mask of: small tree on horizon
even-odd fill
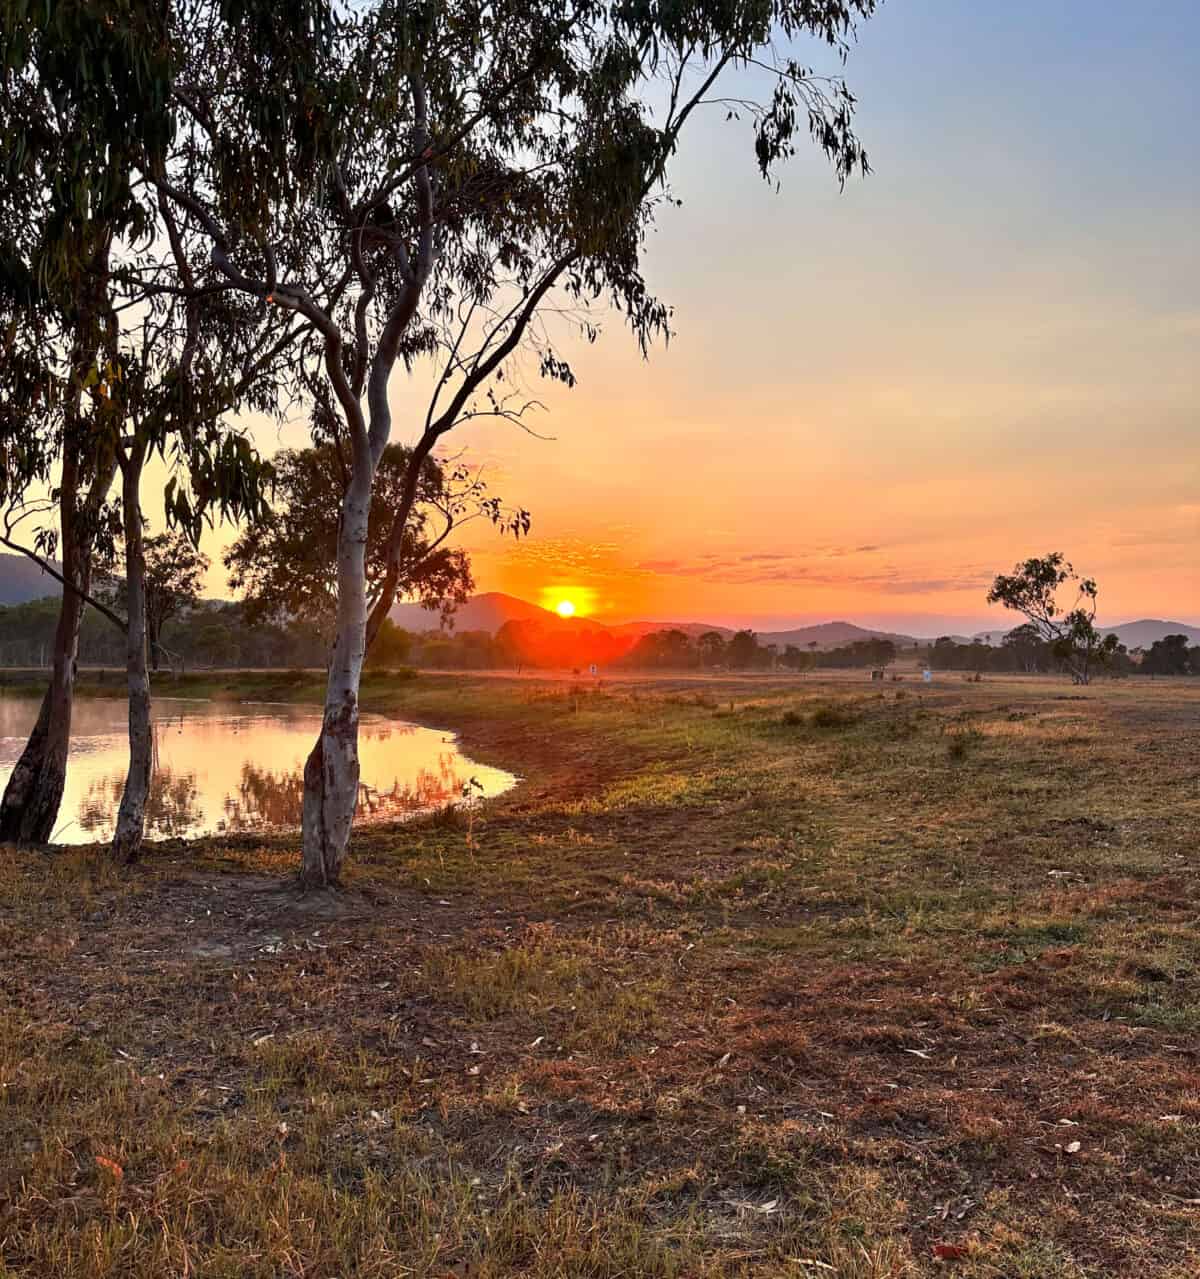
[[[163,655],[171,656],[162,643],[162,637],[167,623],[199,603],[201,580],[209,565],[209,558],[198,550],[188,535],[178,528],[144,539],[146,632],[151,668],[157,672]],[[111,580],[115,589],[113,602],[118,611],[127,612],[128,596],[123,577],[115,577]]]
[[[1117,650],[1118,642],[1114,634],[1102,638],[1095,624],[1098,588],[1094,579],[1080,577],[1061,552],[1052,552],[1043,557],[1033,557],[1015,566],[1012,574],[997,575],[987,596],[988,604],[1000,604],[1025,616],[1032,631],[1051,648],[1053,654],[1071,674],[1074,684],[1087,685],[1095,666],[1105,664]],[[1065,610],[1058,602],[1058,593],[1068,583],[1074,586],[1076,594],[1071,607]]]
[[[729,666],[735,669],[744,669],[754,667],[762,662],[764,654],[758,643],[754,630],[744,629],[735,633],[728,642],[726,653]]]

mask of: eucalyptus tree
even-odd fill
[[[224,416],[240,407],[274,408],[285,380],[277,358],[307,326],[270,314],[207,277],[211,269],[191,262],[188,235],[145,179],[147,169],[161,170],[177,127],[171,87],[182,46],[172,36],[175,8],[148,0],[75,0],[71,3],[6,0],[0,8],[0,134],[4,181],[0,195],[0,305],[5,323],[0,384],[0,490],[7,544],[37,559],[64,584],[52,676],[38,721],[0,805],[0,837],[40,842],[49,839],[63,790],[80,621],[87,602],[127,634],[132,766],[126,794],[131,816],[119,825],[115,850],[124,860],[136,855],[141,839],[138,793],[148,769],[149,687],[146,671],[141,486],[146,459],[160,453],[173,471],[165,496],[169,520],[194,540],[213,513],[252,514],[259,506],[263,468],[244,437]],[[124,618],[91,592],[93,550],[123,528],[128,606]],[[280,6],[240,0],[239,21],[271,31],[277,47],[291,29],[309,30],[305,0]],[[29,547],[30,517],[56,512],[59,526],[38,529]],[[121,474],[121,498],[107,500],[115,474]],[[61,573],[49,561],[56,550],[62,557]]]
[[[242,595],[248,621],[301,618],[327,628],[336,612],[339,509],[348,475],[346,460],[335,442],[310,448],[286,450],[271,458],[274,475],[272,509],[262,520],[247,524],[224,556],[230,587]],[[475,587],[467,553],[449,545],[449,538],[474,520],[483,520],[518,537],[529,530],[530,516],[526,510],[507,506],[489,490],[483,471],[460,460],[443,461],[430,457],[421,469],[416,505],[405,532],[401,592],[447,620]],[[400,444],[389,444],[381,456],[369,512],[365,568],[369,603],[373,606],[387,572],[390,529],[408,477],[411,450]]]
[[[44,842],[52,832],[64,785],[80,627],[91,578],[93,547],[109,538],[113,511],[106,505],[116,466],[110,402],[99,394],[113,373],[114,314],[109,303],[113,238],[144,233],[144,208],[133,192],[131,155],[160,150],[168,132],[165,29],[159,8],[134,0],[66,5],[9,0],[0,9],[0,312],[4,336],[0,351],[0,493],[6,546],[26,552],[27,517],[55,514],[58,526],[39,529],[36,551],[61,558],[61,569],[51,570],[63,584],[50,679],[33,732],[10,777],[0,808],[0,840]]]
[[[210,562],[207,556],[201,553],[184,531],[178,529],[146,539],[144,550],[146,558],[146,603],[147,637],[152,670],[157,671],[164,655],[174,663],[174,656],[162,641],[168,623],[193,609],[199,603],[202,580]]]
[[[144,251],[112,244],[101,306],[106,318],[103,361],[72,371],[71,388],[91,403],[92,455],[107,459],[108,474],[120,473],[120,492],[103,530],[111,548],[122,542],[124,568],[118,600],[107,600],[90,587],[90,562],[73,578],[57,572],[48,558],[54,531],[43,529],[32,547],[16,540],[11,518],[3,539],[60,578],[77,620],[83,604],[91,605],[125,635],[130,757],[112,848],[115,859],[129,863],[139,855],[152,767],[148,650],[148,597],[142,488],[146,462],[158,456],[170,475],[163,495],[168,519],[194,546],[205,524],[217,518],[256,518],[261,512],[269,472],[241,429],[227,419],[232,410],[248,406],[266,412],[278,404],[280,389],[278,359],[299,331],[281,316],[264,325],[238,295],[201,288],[188,263],[184,238],[163,209],[164,236]],[[13,452],[36,445],[40,467],[48,455],[37,435],[12,433]],[[61,772],[58,791],[45,815],[51,824],[61,796]],[[34,504],[17,512],[43,513],[54,504]]]
[[[378,0],[339,13],[314,11],[312,30],[279,40],[256,23],[237,23],[200,1],[180,30],[193,55],[174,83],[174,98],[188,135],[152,180],[192,228],[209,236],[213,264],[232,288],[303,316],[314,328],[350,468],[340,508],[336,622],[321,733],[305,769],[302,879],[312,886],[338,881],[358,792],[358,688],[366,648],[387,614],[402,574],[404,542],[425,461],[449,431],[480,414],[520,418],[521,407],[498,381],[523,353],[532,354],[542,375],[570,383],[574,375],[538,320],[549,309],[575,310],[589,337],[597,332],[590,307],[621,312],[643,349],[667,329],[669,310],[646,287],[640,266],[645,234],[669,194],[664,181],[684,127],[703,104],[723,100],[728,114],[748,120],[757,167],[767,176],[807,130],[844,176],[866,163],[852,124],[853,99],[840,80],[817,77],[791,55],[791,42],[812,37],[844,51],[856,20],[873,12],[875,0],[700,0],[664,8],[594,0],[456,0],[418,4]],[[392,429],[391,386],[397,369],[412,370],[428,360],[435,388],[413,444],[408,478],[389,531],[387,571],[372,609],[367,607],[366,556],[372,489]],[[720,93],[722,77],[737,71],[766,81],[765,101]]]
[[[1016,565],[1012,574],[997,574],[987,595],[988,604],[1000,604],[1025,616],[1028,623],[1020,628],[1040,640],[1071,675],[1075,684],[1087,685],[1095,668],[1111,661],[1118,648],[1118,638],[1112,634],[1102,637],[1095,623],[1099,589],[1094,579],[1080,577],[1061,552],[1052,552],[1042,557],[1032,557]],[[1064,586],[1075,595],[1069,605],[1064,605],[1058,597]]]

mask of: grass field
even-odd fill
[[[426,676],[406,682],[371,676],[364,705],[462,732],[468,752],[527,779],[482,811],[357,832],[346,891],[299,899],[284,881],[296,861],[295,838],[159,846],[133,874],[115,874],[81,853],[2,852],[0,865],[0,1274],[75,1277],[625,1276],[968,1277],[1196,1276],[1200,1265],[1200,682],[1131,680],[1078,689],[1054,680],[871,684],[726,680],[595,687]],[[184,681],[182,692],[281,699],[319,697],[316,677],[259,675]]]

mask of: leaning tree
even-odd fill
[[[522,409],[499,380],[530,350],[542,375],[570,383],[574,377],[541,321],[549,312],[574,311],[589,338],[597,333],[592,308],[621,312],[644,349],[667,328],[668,308],[647,290],[640,267],[646,232],[669,195],[665,177],[684,128],[706,102],[749,121],[757,164],[765,176],[809,131],[843,177],[866,163],[852,126],[853,99],[839,80],[818,77],[791,55],[792,42],[813,37],[843,51],[856,19],[871,14],[876,0],[698,0],[665,8],[592,1],[512,0],[414,4],[379,0],[337,13],[314,6],[308,35],[291,26],[283,39],[266,25],[198,0],[194,11],[180,13],[178,39],[193,51],[172,92],[187,133],[163,165],[146,173],[192,231],[208,236],[213,264],[231,288],[304,317],[314,329],[350,472],[340,502],[336,623],[320,737],[305,767],[302,879],[312,886],[338,881],[358,793],[358,684],[367,647],[386,616],[402,573],[405,538],[425,462],[450,430],[481,413],[518,418]],[[398,369],[431,371],[434,390],[412,447],[408,480],[388,534],[388,570],[371,609],[366,588],[366,552],[372,493],[392,428],[391,388]],[[740,72],[769,87],[759,103],[740,80],[724,94],[724,78]]]
[[[1075,684],[1087,685],[1097,665],[1107,664],[1118,649],[1118,639],[1114,634],[1102,637],[1095,623],[1099,588],[1094,579],[1080,577],[1061,552],[1052,552],[1042,557],[1033,557],[1015,566],[1012,574],[997,574],[987,596],[988,604],[1000,604],[1024,615],[1029,620],[1019,630],[1049,646],[1053,655],[1071,675]],[[1059,596],[1065,587],[1074,596],[1069,604],[1061,603]]]

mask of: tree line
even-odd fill
[[[123,863],[139,856],[152,761],[150,725],[154,645],[168,644],[169,617],[154,641],[144,477],[153,461],[169,473],[161,498],[168,525],[196,546],[206,525],[231,519],[246,531],[236,570],[251,589],[294,608],[290,582],[270,572],[272,488],[281,474],[243,431],[244,414],[309,421],[315,467],[333,478],[316,502],[334,570],[322,583],[300,582],[332,614],[323,723],[304,770],[300,876],[311,887],[339,881],[358,797],[359,680],[396,599],[408,594],[438,551],[451,596],[459,568],[423,521],[432,463],[446,468],[447,437],[481,417],[521,424],[537,400],[525,389],[531,376],[574,385],[565,338],[598,339],[604,319],[623,321],[643,352],[668,333],[671,308],[648,288],[642,269],[647,236],[673,199],[669,182],[681,141],[700,115],[715,110],[746,131],[753,172],[771,180],[807,134],[841,180],[868,167],[853,125],[854,99],[840,77],[816,73],[796,55],[808,41],[843,55],[876,0],[696,0],[666,7],[595,0],[450,0],[333,5],[323,0],[99,4],[8,4],[0,17],[0,544],[43,563],[62,583],[48,691],[0,805],[0,839],[46,842],[61,800],[85,606],[110,626],[122,650],[129,703],[129,762],[111,854]],[[393,442],[393,406],[403,401],[406,450],[385,503],[378,502]],[[474,494],[480,512],[520,533],[528,523]],[[119,596],[101,588],[102,563],[118,560]]]
[[[825,649],[814,642],[806,646],[764,644],[753,630],[743,629],[726,636],[717,631],[704,632],[694,638],[678,628],[644,634],[620,661],[620,665],[641,669],[665,668],[670,669],[754,670],[781,669],[798,671],[888,666],[897,658],[897,647],[892,640],[873,638]]]

